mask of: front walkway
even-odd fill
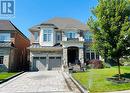
[[[62,76],[62,72],[56,71],[40,71],[38,72],[27,72],[17,78],[16,78],[11,81],[7,82],[4,84],[0,85],[0,93],[73,93],[68,86],[63,75]]]

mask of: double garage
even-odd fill
[[[61,69],[61,64],[62,66],[61,60],[61,56],[48,56],[46,57],[33,57],[33,70],[36,71],[50,70],[57,70]]]

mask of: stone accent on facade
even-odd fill
[[[9,54],[10,56],[9,52],[10,48],[0,48],[0,56],[3,56],[3,64],[1,64],[2,70],[7,71],[7,68],[9,68]]]
[[[63,60],[64,66],[68,66],[68,62],[67,53],[67,48],[64,48],[63,51]]]
[[[83,48],[79,48],[79,60],[82,66],[84,63],[84,55]]]
[[[34,59],[34,57],[38,57],[39,58],[38,61],[43,62],[40,60],[40,57],[45,57],[46,58],[46,60],[45,59],[43,63],[45,63],[46,65],[45,65],[45,69],[44,70],[48,70],[50,68],[50,65],[49,65],[50,63],[49,62],[50,62],[50,59],[49,59],[50,57],[55,57],[56,58],[56,57],[61,57],[61,68],[60,69],[62,68],[63,62],[62,59],[64,58],[62,56],[63,56],[62,51],[30,51],[30,70],[33,71],[35,68],[36,63]],[[54,65],[56,65],[56,63]],[[43,70],[42,68],[41,70]],[[40,70],[40,69],[39,70]]]

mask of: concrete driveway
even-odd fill
[[[10,81],[7,82],[0,85],[0,93],[73,93],[68,86],[63,75],[62,76],[62,72],[58,71],[40,71],[38,72],[27,72],[15,78]]]

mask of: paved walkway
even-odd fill
[[[73,93],[68,86],[63,75],[62,76],[62,72],[56,71],[41,71],[37,72],[27,72],[20,76],[15,78],[14,79],[10,81],[0,85],[0,93]]]

